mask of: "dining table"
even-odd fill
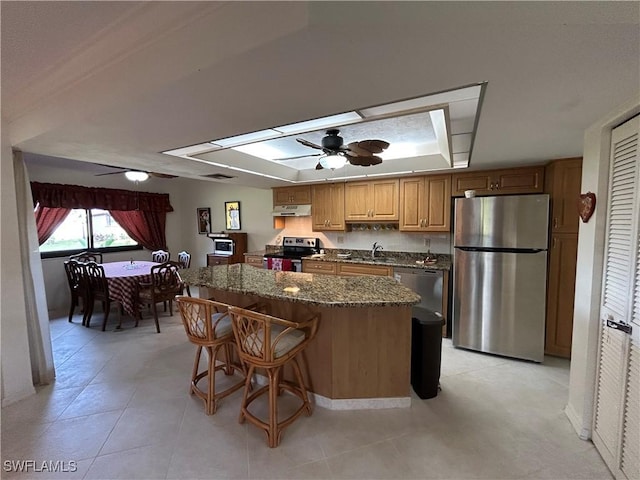
[[[139,308],[137,295],[138,291],[138,283],[143,282],[150,283],[152,279],[151,276],[151,268],[159,263],[148,261],[134,261],[130,261],[110,262],[101,264],[104,269],[108,285],[110,299],[119,302],[125,312],[135,318],[137,317]]]

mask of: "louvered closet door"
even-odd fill
[[[613,131],[609,195],[607,206],[607,224],[601,312],[600,341],[598,352],[598,362],[593,442],[617,479],[640,479],[640,269],[640,164],[638,150],[638,133],[640,129],[640,119],[635,117]]]

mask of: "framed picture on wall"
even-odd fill
[[[225,202],[225,208],[226,230],[241,230],[240,213],[240,201],[233,201],[231,202]]]
[[[198,232],[200,234],[207,234],[211,232],[211,219],[210,208],[197,208],[197,212]]]

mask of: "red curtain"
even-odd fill
[[[154,211],[131,211],[109,210],[111,215],[126,232],[128,235],[149,250],[167,250],[165,233],[166,213]]]
[[[77,209],[94,209],[129,211],[133,210],[163,212],[169,212],[173,211],[168,194],[163,194],[104,188],[31,182],[31,186],[34,205],[39,204],[43,207]]]
[[[38,231],[41,244],[49,237],[55,228],[68,214],[70,209],[99,209],[108,210],[112,216],[131,238],[150,250],[167,249],[165,232],[166,218],[166,213],[173,211],[168,194],[163,194],[104,188],[31,182],[33,201],[41,210],[66,211],[56,225],[52,223],[46,236],[40,234],[41,228],[38,220]]]
[[[41,245],[46,242],[55,230],[67,217],[71,210],[66,208],[55,208],[43,207],[38,204],[35,210],[35,214],[39,245]]]

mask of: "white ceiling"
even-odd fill
[[[56,157],[200,178],[205,174],[225,173],[236,177],[223,182],[268,187],[283,182],[158,153],[166,150],[365,107],[487,82],[471,158],[471,169],[539,163],[549,159],[581,155],[584,129],[640,91],[640,9],[637,2],[100,2],[1,2],[2,119],[12,145],[33,158]],[[227,151],[229,161],[238,152]]]

